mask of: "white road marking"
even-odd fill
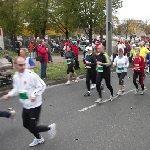
[[[96,102],[95,104],[84,108],[80,110],[77,111],[82,112],[83,112],[87,110],[96,106],[97,106]],[[121,95],[120,96],[124,95],[134,91],[136,89],[133,89],[125,92]],[[110,97],[109,99],[103,100],[103,103],[105,103],[109,101],[110,101]],[[113,100],[117,98],[118,97],[119,97],[117,94],[113,99]],[[145,90],[147,90],[146,88]],[[100,104],[102,104],[101,102]]]

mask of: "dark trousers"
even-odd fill
[[[96,70],[90,71],[87,70],[86,77],[86,85],[89,92],[90,90],[90,79],[92,82],[92,84],[96,84],[96,77],[97,71]]]
[[[96,88],[100,98],[102,98],[101,88],[100,88],[102,80],[103,79],[104,79],[107,87],[110,91],[112,96],[113,96],[113,89],[110,82],[111,82],[111,75],[110,71],[105,73],[104,72],[102,73],[97,73],[96,80]]]
[[[79,64],[78,57],[76,57],[74,58],[75,62],[75,69],[79,69],[80,68]]]
[[[40,132],[44,132],[49,130],[51,129],[47,126],[42,125],[38,126],[37,127],[37,123],[38,123],[41,110],[41,106],[38,107],[29,109],[27,109],[23,108],[22,116],[23,122],[23,126],[27,129],[38,139],[42,138],[41,137],[39,134]]]
[[[121,73],[117,73],[119,80],[119,85],[123,85],[124,83],[124,79],[127,74],[127,72],[123,72]]]
[[[41,78],[46,78],[46,75],[47,63],[41,63]]]
[[[11,113],[7,111],[0,111],[0,117],[4,117],[9,118],[11,115]]]
[[[17,50],[17,53],[19,57],[20,55],[20,50],[21,49]]]
[[[143,80],[144,74],[144,72],[135,72],[134,70],[133,77],[133,84],[135,85],[136,89],[138,89],[138,85],[136,80],[138,77],[139,75],[139,82],[141,86],[142,90],[144,90],[144,84],[143,82],[144,78]]]

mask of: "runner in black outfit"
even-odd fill
[[[71,51],[71,47],[69,46],[66,47],[67,52],[65,54],[65,58],[67,62],[68,68],[67,69],[67,73],[68,81],[64,84],[69,85],[70,85],[71,81],[70,83],[70,72],[73,73],[74,77],[76,78],[75,82],[78,82],[79,77],[78,79],[76,72],[75,74],[73,67],[74,67],[74,57],[75,57],[73,52]]]
[[[93,53],[92,47],[88,47],[88,54],[85,61],[87,70],[86,75],[86,84],[88,92],[84,95],[86,97],[91,95],[90,90],[90,79],[92,82],[92,84],[96,84],[96,73],[97,75],[96,66],[96,57]]]
[[[110,70],[111,62],[108,55],[107,54],[104,50],[104,46],[102,44],[98,46],[97,49],[98,53],[99,53],[101,54],[97,55],[97,71],[96,84],[97,91],[99,95],[99,99],[98,97],[97,101],[94,102],[98,103],[102,103],[103,102],[102,99],[102,95],[100,87],[101,86],[101,82],[104,77],[107,88],[110,90],[111,94],[110,100],[113,96],[113,89],[110,82],[111,82],[111,72]]]

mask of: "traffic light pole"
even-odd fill
[[[112,0],[106,0],[106,51],[109,57],[110,56],[112,55]]]

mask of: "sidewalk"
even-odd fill
[[[53,62],[54,63],[62,62],[66,62],[65,58],[60,56],[52,56]],[[78,59],[80,60],[78,61],[82,61],[83,55],[79,55]],[[40,65],[40,62],[39,62],[34,59],[34,61],[36,65]]]

